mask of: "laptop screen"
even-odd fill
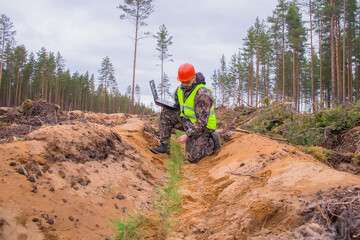
[[[158,99],[157,90],[156,89],[154,80],[151,80],[150,83],[151,90],[153,95],[154,100],[157,100]]]

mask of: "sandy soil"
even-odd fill
[[[0,144],[0,239],[107,239],[115,234],[110,219],[120,219],[126,212],[147,211],[151,210],[156,194],[156,188],[164,179],[164,164],[170,158],[165,154],[154,155],[147,148],[159,144],[152,120],[144,117],[120,114],[96,114],[77,112],[68,113],[68,120],[52,126],[45,125],[16,141]],[[351,193],[354,197],[350,205],[360,206],[360,176],[335,170],[293,147],[256,134],[235,133],[216,155],[207,157],[196,164],[185,164],[184,169],[184,177],[181,193],[184,197],[181,213],[176,217],[180,224],[170,239],[333,239],[334,232],[315,220],[315,212],[329,199],[333,199],[341,193]],[[358,234],[360,225],[355,225],[355,230],[348,226],[349,234]]]
[[[157,140],[148,132],[144,130],[145,123],[135,117],[127,119],[124,115],[118,114],[109,117],[124,119],[122,124],[111,127],[89,122],[85,123],[81,122],[52,126],[45,126],[33,132],[27,136],[25,141],[16,141],[0,145],[0,208],[1,230],[0,239],[103,239],[113,234],[112,225],[109,219],[120,218],[126,211],[145,210],[151,207],[155,193],[155,187],[164,175],[164,160],[154,155],[148,150],[147,146],[157,144]]]
[[[178,217],[182,223],[178,235],[178,239],[331,239],[324,231],[314,232],[297,232],[305,229],[297,229],[307,221],[300,213],[310,205],[327,198],[331,198],[337,191],[346,191],[353,190],[355,186],[360,187],[360,177],[335,170],[291,146],[279,143],[268,138],[255,134],[236,134],[231,141],[225,144],[220,152],[215,157],[207,157],[195,165],[187,165],[185,169],[186,177],[182,193],[185,197],[182,214]],[[360,188],[356,188],[358,197]]]

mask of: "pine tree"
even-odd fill
[[[25,48],[24,45],[19,45],[21,46],[17,46],[14,51],[15,60],[16,74],[16,86],[15,90],[14,107],[16,107],[20,102],[21,98],[22,76],[22,71],[26,62],[27,53]]]
[[[90,100],[90,111],[94,111],[94,107],[95,95],[96,94],[95,91],[95,79],[94,74],[91,74],[90,81],[90,97],[91,95]]]
[[[56,76],[56,58],[54,53],[53,52],[49,52],[47,60],[46,59],[45,72],[44,71],[45,79],[44,83],[45,87],[45,91],[44,89],[45,94],[44,99],[45,99],[50,102],[53,102],[52,96],[53,90],[54,86],[55,88]]]
[[[281,40],[281,32],[280,32],[282,24],[282,21],[278,14],[282,13],[277,9],[275,9],[272,16],[268,17],[267,21],[271,24],[270,31],[270,37],[271,37],[275,52],[275,100],[278,101],[279,97],[279,83],[280,85],[279,79],[280,75],[279,68],[280,68],[279,63],[279,48]]]
[[[37,57],[34,69],[35,73],[34,74],[34,98],[35,100],[40,99],[44,99],[45,95],[45,81],[46,63],[48,55],[47,51],[43,46],[40,51],[37,52]]]
[[[13,24],[10,20],[10,18],[3,14],[2,14],[0,18],[0,39],[1,55],[0,74],[0,89],[1,87],[2,74],[4,59],[4,52],[6,45],[12,46],[15,42],[14,35],[15,37],[16,31],[12,31],[13,25]]]
[[[260,23],[258,16],[255,21],[254,27],[255,35],[255,48],[256,66],[256,70],[255,72],[256,76],[255,95],[255,105],[257,108],[258,104],[259,86],[259,78],[260,72],[259,74],[260,60],[260,55],[261,47],[260,36],[262,35],[263,27]]]
[[[356,0],[347,0],[346,3],[346,20],[347,24],[346,29],[346,37],[347,39],[345,41],[347,46],[346,46],[348,57],[348,98],[350,103],[354,102],[353,101],[353,90],[354,92],[353,85],[353,60],[355,57],[355,53],[354,48],[356,44],[355,42],[355,38],[358,26],[357,21],[357,16],[359,9],[358,1]]]
[[[137,103],[140,104],[141,92],[140,86],[137,84],[136,83],[135,89],[135,93],[137,97]]]
[[[154,11],[153,8],[152,0],[124,0],[124,4],[118,6],[124,13],[120,15],[120,19],[127,19],[133,24],[135,29],[134,44],[134,55],[133,74],[132,91],[131,112],[134,108],[134,104],[135,76],[136,63],[137,51],[138,41],[143,38],[149,34],[148,32],[140,33],[140,27],[147,25],[145,21],[150,15]]]
[[[126,88],[126,95],[131,96],[132,90],[132,89],[131,85],[127,85],[129,86]]]
[[[245,58],[245,61],[247,61],[248,70],[249,74],[248,79],[248,102],[252,107],[253,105],[253,99],[254,87],[253,85],[254,81],[253,66],[255,50],[256,39],[255,38],[255,30],[253,26],[248,29],[247,33],[247,37],[243,39],[244,41],[244,46],[243,50]]]
[[[58,51],[56,58],[56,73],[55,90],[55,99],[54,101],[55,103],[60,105],[60,80],[61,76],[64,71],[65,63],[65,61],[59,52]]]
[[[13,106],[13,96],[12,98],[13,92],[13,86],[15,85],[17,69],[16,66],[16,58],[14,50],[14,48],[11,48],[8,44],[4,52],[4,57],[5,61],[4,63],[3,80],[4,78],[3,85],[3,102],[4,102],[6,106]]]
[[[259,57],[259,62],[261,63],[262,69],[261,74],[262,80],[263,81],[259,83],[260,91],[260,95],[262,91],[262,94],[264,100],[265,98],[268,103],[270,101],[269,96],[270,88],[269,69],[271,64],[273,60],[273,51],[272,44],[270,38],[270,32],[267,28],[264,21],[263,20],[260,24],[260,30],[258,40],[260,46]]]
[[[173,44],[172,40],[172,36],[168,36],[169,34],[164,24],[159,27],[159,32],[153,37],[157,39],[157,47],[156,49],[159,53],[159,57],[161,61],[161,81],[160,94],[163,99],[165,94],[164,83],[164,62],[167,61],[174,61],[171,59],[172,55],[168,54],[168,47]]]
[[[229,100],[230,94],[228,90],[229,89],[231,88],[227,70],[225,57],[223,54],[222,57],[220,60],[219,78],[219,82],[218,80],[221,96],[221,105],[225,106],[228,102]]]
[[[171,94],[170,90],[170,86],[171,86],[169,77],[167,76],[165,72],[164,73],[163,80],[163,84],[159,83],[158,87],[157,88],[160,92],[160,89],[163,89],[163,98],[166,99],[166,93],[169,97]]]
[[[218,102],[219,101],[217,95],[218,97],[218,91],[220,83],[219,82],[219,76],[218,72],[219,72],[218,70],[214,70],[212,76],[211,74],[212,84],[213,95],[215,99],[215,102]]]
[[[302,22],[301,14],[298,7],[295,2],[292,2],[289,7],[288,12],[286,17],[288,32],[288,38],[289,44],[292,49],[293,61],[293,71],[292,75],[293,79],[293,99],[295,104],[295,108],[298,109],[298,101],[299,99],[297,94],[299,90],[297,86],[298,78],[297,67],[299,63],[298,61],[301,53],[304,52],[304,44],[306,37],[305,29]]]
[[[23,93],[24,99],[31,98],[32,98],[32,90],[30,87],[33,85],[32,82],[34,70],[35,60],[34,54],[31,52],[29,55],[29,56],[23,70],[23,87],[24,95]]]
[[[241,72],[240,74],[241,65],[240,67],[241,62],[239,60],[238,54],[236,53],[231,56],[229,64],[228,76],[229,80],[229,85],[230,85],[232,90],[238,89],[237,90],[239,91],[233,91],[232,93],[234,101],[234,103],[239,104],[240,100],[240,91],[241,85],[240,81],[241,77],[240,76]],[[234,94],[237,93],[236,95]]]
[[[336,21],[335,23],[336,17],[335,8],[336,4],[335,0],[330,0],[330,15],[331,17],[330,21],[331,27],[330,31],[331,45],[331,82],[332,96],[335,101],[336,101],[336,59],[335,50],[336,52],[335,45],[335,27]]]
[[[99,74],[98,81],[99,79],[99,83],[103,86],[103,96],[102,111],[106,112],[105,111],[105,98],[108,93],[107,94],[107,90],[116,85],[116,80],[114,75],[115,73],[113,65],[109,57],[107,55],[103,60],[101,64],[101,68],[98,70]],[[110,95],[109,97],[109,103],[110,101]]]
[[[281,67],[282,71],[281,76],[279,72],[278,73],[282,78],[282,98],[284,102],[286,95],[286,55],[285,57],[286,51],[286,16],[288,9],[288,5],[290,4],[284,0],[278,0],[278,4],[273,12],[273,16],[271,20],[274,24],[273,26],[275,32],[276,31],[277,29],[276,25],[279,25],[279,35],[281,46],[281,59],[282,63]],[[277,34],[275,33],[275,37]]]
[[[313,42],[313,31],[312,14],[313,16],[312,7],[312,2],[313,1],[309,0],[309,20],[310,30],[309,28],[310,34],[310,46],[311,64],[311,93],[312,107],[312,111],[314,112],[316,111],[315,104],[315,87],[314,68],[314,61]]]

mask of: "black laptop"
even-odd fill
[[[155,104],[159,106],[166,107],[173,109],[177,109],[176,106],[176,104],[174,102],[163,99],[158,97],[157,91],[156,89],[154,80],[150,80],[150,85],[154,100]]]

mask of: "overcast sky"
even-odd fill
[[[112,61],[120,92],[125,93],[127,86],[132,84],[133,57],[134,47],[133,38],[134,34],[133,27],[129,21],[120,19],[121,10],[117,8],[118,4],[123,4],[123,0],[1,0],[1,13],[9,17],[17,33],[15,37],[18,45],[24,44],[28,51],[36,53],[43,47],[52,52],[61,54],[66,61],[66,67],[73,73],[77,71],[82,74],[88,71],[98,77],[98,70],[104,57],[108,56]],[[154,36],[159,30],[159,26],[165,24],[173,43],[169,48],[168,53],[172,55],[173,62],[166,62],[164,66],[164,72],[170,77],[172,92],[179,83],[176,79],[178,66],[187,62],[193,64],[197,72],[202,72],[210,85],[212,72],[220,67],[220,59],[223,53],[227,60],[242,47],[242,43],[249,27],[253,25],[256,18],[265,19],[271,15],[277,4],[277,0],[154,0],[154,11],[147,20],[148,26],[142,27],[141,31],[150,31]],[[156,48],[156,38],[141,39],[138,50],[136,73],[136,83],[140,85],[142,96],[141,100],[148,106],[152,100],[148,81],[154,79],[158,85],[161,77],[160,62]]]

